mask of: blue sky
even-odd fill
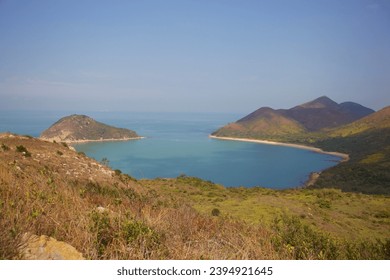
[[[288,108],[326,94],[337,102],[354,101],[377,110],[390,104],[390,0],[300,0],[204,0],[130,0],[126,1],[40,0],[0,0],[0,110],[21,110],[32,109],[41,110],[110,111],[239,112],[248,113],[260,107]]]

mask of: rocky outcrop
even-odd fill
[[[19,248],[20,258],[27,260],[82,260],[84,259],[81,253],[77,251],[74,247],[67,243],[60,241],[48,236],[44,235],[39,236],[27,233],[23,236],[21,244]]]

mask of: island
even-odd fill
[[[52,141],[70,143],[76,143],[98,141],[121,141],[138,139],[142,139],[135,131],[124,128],[119,128],[99,122],[88,116],[74,114],[62,118],[40,134],[40,139],[48,141]]]

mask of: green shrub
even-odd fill
[[[321,198],[317,200],[317,203],[320,208],[329,209],[331,208],[331,201],[327,199],[325,199]]]
[[[110,162],[105,156],[103,159],[102,157],[101,164],[102,164],[108,167]]]
[[[139,247],[144,258],[149,258],[154,252],[159,250],[162,245],[161,238],[160,234],[159,234],[151,228],[147,226],[144,222],[140,221],[132,220],[128,220],[123,223],[122,230],[123,238],[126,240],[127,244],[133,244],[130,246]]]
[[[274,238],[274,245],[281,250],[286,250],[292,255],[294,259],[336,259],[340,257],[339,254],[338,244],[326,234],[316,231],[308,225],[302,223],[299,217],[284,215],[279,218],[274,220],[274,224],[273,226],[277,233],[277,234]]]
[[[5,151],[9,151],[10,149],[8,146],[3,143],[1,145],[2,150]]]
[[[219,216],[220,214],[220,210],[216,208],[214,208],[213,210],[212,208],[211,215],[214,216]]]
[[[114,237],[114,233],[115,233],[112,227],[110,219],[107,212],[102,212],[93,211],[91,214],[92,225],[91,226],[91,230],[96,233],[96,238],[95,242],[97,253],[100,259],[102,257],[107,246],[113,241]]]
[[[26,157],[31,157],[31,153],[22,145],[18,145],[20,146],[16,146],[16,151],[21,153]]]
[[[120,193],[118,189],[118,188],[115,187],[110,185],[102,185],[96,182],[93,182],[91,181],[87,183],[85,187],[85,192],[93,195],[97,195],[101,196],[105,198],[118,198],[120,197]]]
[[[380,240],[375,241],[363,240],[347,240],[337,239],[323,232],[316,230],[308,225],[304,224],[298,217],[285,214],[274,220],[273,228],[276,233],[273,239],[274,246],[279,251],[287,251],[295,259],[347,259],[351,260],[374,259],[389,259],[390,255],[390,238],[384,241]]]
[[[142,222],[130,220],[126,221],[125,221],[122,227],[122,229],[124,236],[128,243],[130,243],[134,241],[141,236],[151,236],[155,235],[155,234],[152,229],[151,229],[146,225]]]

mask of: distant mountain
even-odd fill
[[[287,135],[305,132],[305,128],[298,122],[293,119],[286,117],[281,111],[266,107],[263,107],[234,123],[230,123],[212,134],[218,136],[219,136],[252,138],[273,137],[280,135]]]
[[[351,102],[347,102],[339,104],[325,96],[323,96],[312,101],[295,107],[288,110],[283,110],[284,115],[297,121],[305,127],[307,131],[311,132],[320,130],[324,128],[328,128],[335,127],[349,123],[374,112],[374,110],[365,107],[359,104]]]
[[[340,106],[344,112],[346,112],[350,114],[355,118],[358,119],[366,116],[374,112],[375,111],[371,109],[363,106],[359,104],[352,102],[342,102],[344,103],[340,103]]]
[[[229,124],[221,128],[212,134],[216,136],[233,137],[242,137],[266,139],[281,140],[285,140],[291,136],[311,132],[316,132],[325,129],[329,129],[350,123],[374,112],[375,111],[356,103],[350,102],[346,102],[339,104],[324,95],[314,100],[294,107],[289,109],[281,109],[277,110],[267,107],[263,107],[257,110],[234,123]]]
[[[139,137],[135,131],[123,128],[118,128],[101,123],[87,116],[74,114],[73,115],[62,118],[46,130],[41,133],[40,137],[41,139],[50,141],[67,142],[95,141],[114,140],[125,140],[137,138]]]

